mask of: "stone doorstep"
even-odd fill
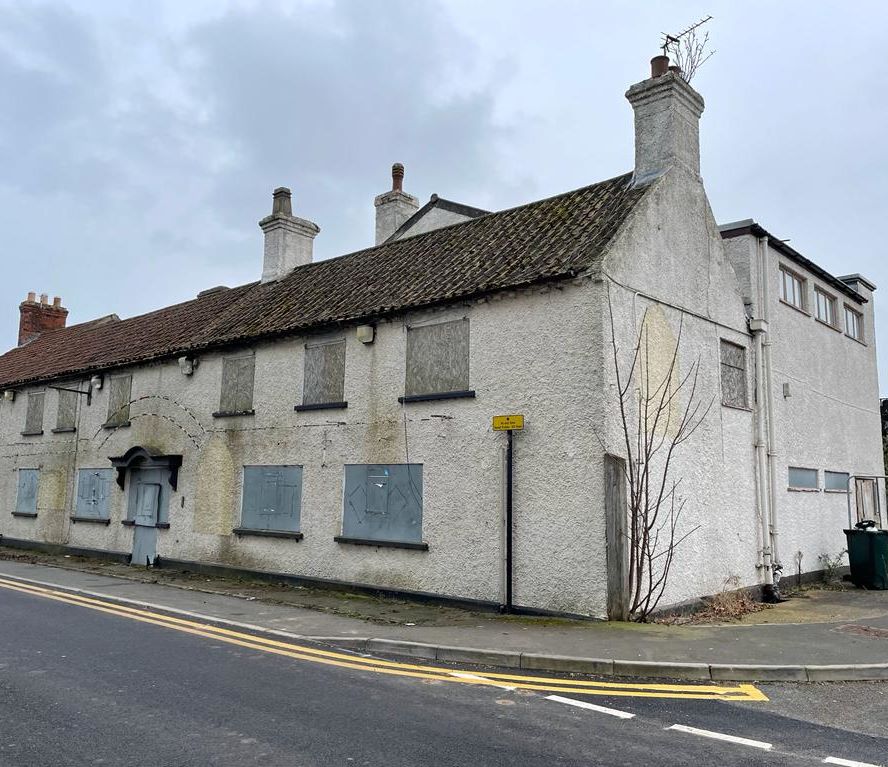
[[[4,578],[134,607],[155,609],[159,612],[280,638],[318,643],[342,648],[375,652],[432,660],[469,663],[504,668],[624,677],[710,681],[767,682],[888,681],[888,662],[878,664],[797,665],[735,664],[714,664],[601,659],[437,645],[410,641],[368,637],[334,637],[308,636],[159,605],[12,575],[3,575]]]

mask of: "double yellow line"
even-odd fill
[[[535,691],[599,696],[698,699],[733,701],[766,701],[767,697],[753,685],[744,684],[728,687],[705,684],[695,685],[604,682],[552,677],[545,677],[479,672],[466,673],[455,669],[395,662],[314,648],[246,633],[137,608],[17,581],[0,578],[0,588],[40,597],[209,639],[293,659],[360,671],[428,680]]]

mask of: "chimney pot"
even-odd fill
[[[669,58],[665,55],[659,55],[651,58],[651,77],[656,78],[665,74],[669,69]]]
[[[36,302],[36,292],[34,291],[30,291],[27,295],[27,302],[34,303]]]
[[[279,214],[292,215],[292,210],[291,189],[284,187],[277,187],[273,193],[273,205],[272,214]]]
[[[669,65],[668,70],[678,76],[682,76],[682,71],[680,67],[676,65]]]
[[[403,187],[403,180],[405,173],[403,164],[399,163],[394,163],[392,167],[392,191],[402,192]]]
[[[61,297],[57,296],[56,295],[53,299],[53,308],[57,309],[61,308]]]
[[[48,294],[45,293],[40,295],[40,303],[45,306],[49,304],[48,298]]]

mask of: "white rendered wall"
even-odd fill
[[[211,415],[219,406],[222,355],[205,353],[192,377],[183,376],[174,360],[133,369],[131,427],[103,430],[108,404],[107,384],[88,407],[82,402],[76,435],[52,435],[57,394],[47,392],[43,437],[21,437],[26,407],[25,392],[0,405],[0,533],[11,537],[127,552],[131,549],[132,529],[120,524],[125,514],[125,494],[113,485],[110,526],[70,522],[74,468],[109,467],[108,459],[138,445],[168,454],[184,454],[177,491],[171,494],[168,530],[158,530],[158,554],[162,557],[219,562],[244,567],[493,601],[502,600],[503,434],[492,432],[490,418],[499,413],[524,413],[527,429],[515,438],[515,601],[520,605],[602,616],[605,602],[601,450],[589,429],[577,428],[577,417],[594,409],[600,387],[594,337],[599,311],[588,282],[545,291],[505,295],[498,299],[379,323],[374,344],[362,345],[351,328],[346,330],[345,410],[293,412],[301,398],[304,341],[303,337],[263,344],[256,349],[254,416],[214,420]],[[430,545],[427,552],[335,543],[341,527],[343,463],[403,463],[408,460],[424,464],[423,538]],[[405,324],[470,317],[470,384],[477,398],[399,405],[404,385]],[[301,519],[302,541],[233,536],[239,521],[243,465],[266,463],[304,465]],[[14,518],[15,468],[41,468],[40,502],[37,519]],[[86,380],[65,382],[86,389]]]
[[[760,523],[757,516],[753,468],[752,349],[739,287],[726,255],[701,182],[693,175],[674,168],[656,182],[607,256],[605,266],[610,287],[620,359],[625,369],[629,367],[632,348],[647,309],[653,343],[649,353],[661,367],[668,362],[681,329],[677,377],[680,381],[698,364],[697,400],[706,414],[698,431],[676,451],[669,477],[681,482],[677,493],[686,503],[678,528],[679,537],[689,535],[678,547],[661,607],[722,590],[735,575],[743,586],[760,582],[756,566]],[[746,347],[750,409],[729,408],[721,405],[719,344],[722,338]],[[626,452],[618,415],[614,366],[610,350],[606,345],[603,367],[608,376],[608,451],[624,457]],[[671,418],[680,417],[688,403],[689,389],[686,385]],[[654,476],[661,476],[661,463],[655,462]]]
[[[822,569],[818,558],[825,553],[834,556],[847,545],[842,530],[848,526],[846,493],[788,491],[788,465],[817,469],[821,489],[824,470],[863,475],[882,475],[883,467],[874,326],[873,301],[859,305],[792,262],[786,261],[771,247],[768,256],[771,303],[770,320],[773,362],[773,395],[777,433],[779,555],[788,576],[797,569],[796,557],[801,551],[803,572]],[[779,300],[779,265],[783,263],[807,278],[808,306],[813,310],[815,285],[837,297],[839,329],[835,330]],[[844,335],[844,301],[863,314],[865,344]],[[789,385],[789,397],[783,397],[784,383]]]

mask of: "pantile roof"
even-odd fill
[[[298,267],[281,280],[201,293],[198,298],[129,319],[85,323],[45,333],[35,340],[0,356],[0,388],[63,378],[209,349],[249,343],[256,340],[376,318],[404,311],[573,276],[596,266],[615,234],[649,187],[631,187],[631,173],[520,207],[479,216],[473,219],[336,258]]]

